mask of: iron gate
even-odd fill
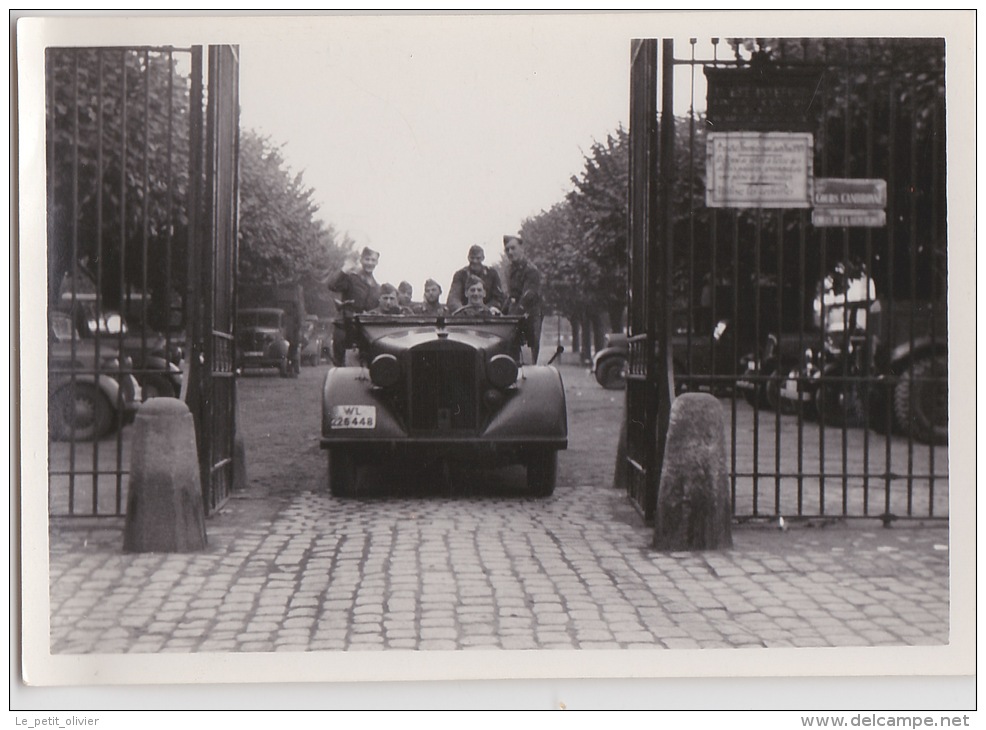
[[[125,512],[132,418],[142,399],[155,396],[186,397],[197,421],[197,441],[203,461],[203,498],[209,512],[224,500],[230,479],[212,466],[232,451],[236,391],[231,377],[197,373],[200,354],[224,373],[222,348],[202,347],[202,331],[229,332],[235,281],[236,66],[231,48],[210,48],[209,79],[203,79],[202,47],[47,48],[46,52],[46,129],[48,194],[49,514],[53,516],[116,516]],[[198,307],[203,290],[211,293],[210,307]],[[191,359],[193,388],[181,370]]]
[[[857,517],[947,519],[947,252],[945,183],[944,42],[940,39],[713,39],[701,45],[692,38],[687,58],[676,57],[673,41],[663,41],[659,144],[657,139],[657,40],[632,43],[631,83],[628,331],[631,347],[627,394],[625,481],[630,497],[648,520],[654,515],[671,391],[704,390],[721,397],[726,422],[734,515],[739,519],[786,517]],[[685,86],[688,110],[675,115],[675,92]]]

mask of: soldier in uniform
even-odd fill
[[[342,271],[328,280],[328,289],[341,295],[351,313],[360,313],[377,306],[381,288],[372,274],[379,261],[379,253],[365,246],[360,255],[360,270],[353,272]],[[344,319],[338,319],[334,324],[332,347],[333,360],[336,366],[343,366],[347,344],[347,333]]]
[[[505,298],[499,275],[496,269],[484,265],[485,255],[483,248],[477,245],[472,245],[468,252],[468,257],[469,264],[454,274],[447,300],[448,310],[453,311],[466,304],[466,285],[470,276],[476,276],[483,281],[486,294],[485,304],[499,312],[503,310]]]
[[[466,283],[466,291],[467,303],[453,312],[453,316],[465,316],[482,317],[497,316],[500,311],[494,310],[485,303],[486,292],[484,282],[478,276],[471,276]]]
[[[413,314],[409,307],[402,306],[399,302],[398,289],[388,283],[384,283],[380,288],[379,302],[377,307],[367,312],[367,314],[376,315],[400,315]]]
[[[408,281],[401,281],[397,288],[398,296],[398,303],[403,306],[413,310],[415,305],[412,301],[413,295],[413,287]]]
[[[438,301],[443,290],[438,282],[429,278],[424,285],[424,301],[418,305],[414,310],[416,314],[431,316],[447,316],[448,312],[447,307]]]
[[[507,300],[505,313],[513,315],[524,314],[529,315],[525,335],[532,354],[532,364],[537,363],[542,325],[542,316],[540,286],[540,272],[526,257],[522,238],[518,235],[505,235],[503,239],[504,247],[509,263],[507,271]]]

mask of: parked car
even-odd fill
[[[883,432],[894,428],[920,442],[935,444],[947,443],[947,325],[944,305],[933,306],[927,302],[892,302],[880,299],[864,270],[858,270],[846,282],[846,270],[837,264],[818,286],[813,306],[814,320],[800,332],[770,334],[759,357],[749,359],[742,386],[748,394],[762,387],[767,405],[789,415],[801,410],[804,415],[820,417],[824,422],[837,426],[869,426]]]
[[[117,311],[110,309],[101,309],[92,302],[77,300],[75,304],[75,322],[79,337],[92,342],[98,335],[104,343],[109,343],[118,348],[124,357],[129,357],[133,365],[133,373],[141,387],[142,399],[146,400],[153,397],[178,397],[181,392],[183,375],[179,364],[184,354],[179,340],[169,341],[162,333],[149,329],[131,329],[126,319]],[[71,305],[65,309],[71,310]]]
[[[307,363],[313,366],[320,365],[323,359],[323,351],[326,346],[324,331],[317,316],[311,315],[306,318],[302,336],[302,344],[301,359],[302,363]]]
[[[286,313],[280,308],[248,308],[238,310],[236,326],[236,339],[237,365],[241,370],[276,368],[282,377],[289,377],[293,372],[289,364],[289,344],[287,334]]]
[[[559,371],[552,365],[521,365],[520,355],[525,317],[512,316],[489,318],[366,315],[350,315],[361,365],[331,368],[323,382],[321,445],[328,453],[328,484],[333,495],[345,497],[359,495],[359,467],[387,459],[442,460],[526,465],[527,487],[534,496],[549,496],[555,489],[558,451],[567,448],[567,415],[564,389]]]
[[[732,380],[739,371],[737,352],[730,319],[720,319],[710,333],[693,331],[690,336],[686,322],[680,322],[672,336],[672,354],[674,366],[676,391],[695,390],[709,390],[713,392],[721,392],[729,388]],[[625,385],[629,353],[628,339],[626,333],[612,333],[607,336],[605,347],[597,352],[593,359],[593,373],[598,383],[608,389],[623,389]]]
[[[109,338],[87,339],[79,337],[70,315],[64,312],[52,311],[49,322],[49,350],[48,409],[49,437],[56,441],[97,441],[116,428],[133,420],[141,397],[141,387],[132,373],[132,361],[127,357],[122,357]]]

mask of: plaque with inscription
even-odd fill
[[[766,63],[748,68],[722,68],[706,67],[704,71],[707,78],[707,120],[710,131],[815,131],[819,110],[817,93],[821,78],[821,71],[813,68],[776,68]]]
[[[706,169],[706,205],[711,207],[754,208],[811,208],[811,181],[813,177],[813,136],[807,133],[713,132],[707,136]]]

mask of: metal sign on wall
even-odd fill
[[[818,178],[814,180],[812,197],[813,201],[812,224],[817,227],[882,227],[886,225],[887,183],[882,179],[844,178]]]
[[[706,205],[710,207],[754,208],[808,208],[812,207],[811,184],[813,176],[813,135],[809,133],[789,132],[746,132],[710,132],[707,139],[706,154]]]

